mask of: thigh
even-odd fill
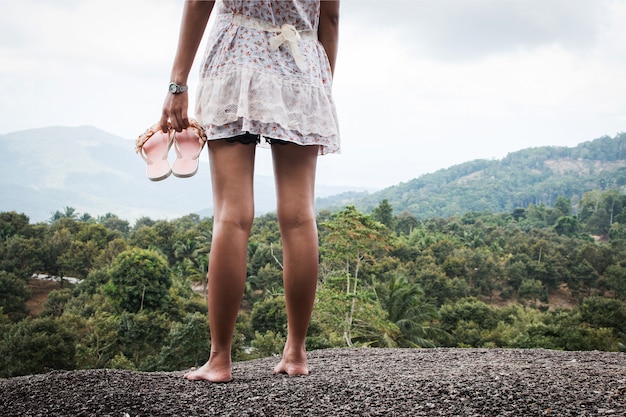
[[[223,140],[208,141],[215,220],[220,221],[228,220],[238,222],[250,219],[254,216],[254,202],[253,183],[255,152],[256,146]]]
[[[314,195],[316,168],[319,146],[303,146],[289,143],[272,145],[272,152],[277,195],[279,217],[308,216],[314,215]]]

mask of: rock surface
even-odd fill
[[[626,416],[626,354],[601,352],[569,352],[542,350],[491,349],[332,349],[309,352],[310,376],[292,377],[271,374],[278,358],[267,358],[233,364],[233,382],[225,384],[185,381],[181,372],[164,372],[148,373],[114,370],[56,371],[45,374],[0,380],[0,416],[109,416],[113,417],[182,416],[517,416]]]

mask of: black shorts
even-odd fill
[[[238,142],[244,144],[259,144],[261,141],[261,135],[257,134],[253,134],[249,132],[246,132],[243,134],[232,137],[223,139],[231,143]],[[280,144],[281,146],[290,142],[282,140],[277,139],[267,138],[264,137],[265,141],[271,145]]]

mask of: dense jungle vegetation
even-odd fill
[[[559,196],[551,207],[533,204],[504,213],[469,212],[461,216],[420,220],[408,212],[395,213],[389,201],[383,199],[368,215],[349,206],[335,212],[319,212],[320,270],[316,305],[307,343],[310,349],[353,346],[390,347],[505,347],[619,351],[626,350],[626,196],[617,190],[586,192],[574,206],[569,198]],[[169,221],[141,218],[133,225],[112,214],[95,218],[66,207],[64,212],[57,211],[47,223],[30,224],[28,216],[14,212],[0,212],[0,377],[9,377],[57,369],[114,368],[141,370],[179,370],[204,363],[209,353],[209,332],[206,316],[206,273],[213,221],[193,214]],[[281,271],[282,255],[277,219],[273,213],[255,219],[249,246],[247,286],[240,311],[233,354],[237,361],[281,353],[286,330]],[[75,286],[64,280],[48,297],[40,310],[28,310],[34,273],[80,278]]]

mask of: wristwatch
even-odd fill
[[[187,91],[188,87],[179,85],[174,82],[170,82],[168,88],[170,93],[171,92],[173,94],[179,94]]]

